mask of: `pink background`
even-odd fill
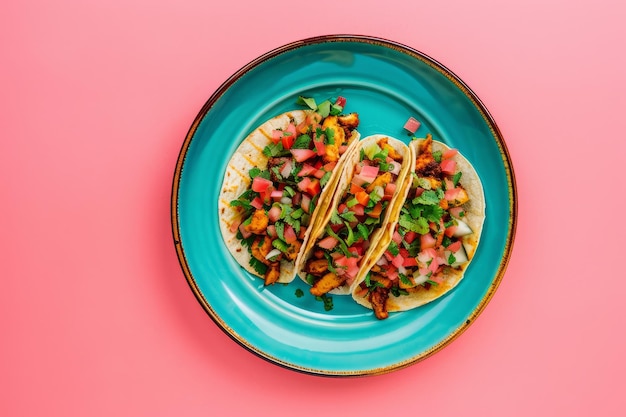
[[[575,416],[624,415],[626,366],[624,246],[624,195],[626,79],[626,11],[619,0],[429,1],[240,2],[230,1],[95,0],[28,1],[7,0],[0,14],[0,191],[1,199],[0,380],[0,416],[189,416],[226,415],[241,416],[392,415]],[[260,54],[294,40],[331,33],[365,34],[387,38],[409,45],[437,59],[462,78],[486,104],[503,132],[513,160],[519,193],[519,219],[513,255],[501,286],[479,319],[462,336],[435,356],[399,372],[360,379],[331,379],[304,375],[269,364],[237,346],[214,324],[193,297],[179,266],[172,240],[169,202],[175,161],[188,128],[207,98],[229,75]]]

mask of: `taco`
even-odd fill
[[[359,134],[357,130],[359,119],[356,113],[323,116],[319,113],[311,110],[296,110],[279,115],[264,123],[247,136],[230,159],[226,169],[218,201],[221,234],[228,249],[237,262],[250,273],[263,278],[266,285],[291,282],[295,276],[295,265],[303,251],[318,214],[325,212],[346,158],[358,144]]]
[[[303,256],[297,265],[300,277],[311,285],[310,292],[315,296],[323,296],[328,293],[339,294],[350,294],[350,287],[372,250],[376,248],[376,243],[385,233],[388,220],[397,216],[395,204],[408,187],[406,181],[411,162],[410,151],[407,145],[399,140],[383,135],[374,135],[363,139],[346,160],[345,167],[325,215],[320,215],[315,233],[311,235]]]
[[[451,149],[442,143],[434,141],[428,134],[425,139],[411,141],[409,146],[413,155],[409,175],[411,179],[408,194],[397,210],[397,217],[388,225],[394,229],[390,239],[378,241],[378,246],[356,279],[352,289],[352,295],[357,302],[373,310],[377,319],[386,319],[389,312],[409,310],[425,304],[442,296],[456,286],[462,279],[479,243],[485,216],[485,199],[481,182],[474,168],[457,150]]]

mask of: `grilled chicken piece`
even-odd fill
[[[436,162],[432,154],[432,136],[429,134],[419,147],[419,152],[416,161],[415,171],[418,176],[423,177],[428,177],[441,178],[442,174],[440,164]]]
[[[266,257],[269,252],[273,249],[272,242],[270,238],[264,236],[260,236],[255,239],[250,247],[252,256],[261,262],[269,266],[271,263]]]
[[[284,254],[285,256],[288,260],[292,261],[296,259],[298,255],[302,245],[302,241],[297,240],[293,243],[292,243]]]
[[[386,288],[377,287],[371,292],[369,296],[369,300],[372,305],[375,316],[380,320],[386,319],[389,315],[387,309],[386,303],[389,296],[389,290]]]
[[[338,122],[342,127],[347,128],[351,130],[357,128],[359,123],[359,118],[357,113],[350,113],[350,114],[337,117]]]
[[[305,271],[313,275],[320,276],[324,274],[324,273],[328,271],[328,261],[324,258],[320,259],[311,260],[307,263]]]
[[[388,139],[389,138],[385,137],[381,139],[378,142],[379,147],[384,150],[386,149],[389,153],[387,155],[396,161],[401,162],[403,158],[392,146],[388,144]]]
[[[257,234],[261,234],[266,230],[269,223],[269,218],[265,213],[263,209],[257,209],[252,216],[250,225],[245,226],[246,230],[252,233]]]
[[[322,125],[322,130],[331,129],[334,133],[333,139],[335,144],[329,144],[325,145],[325,153],[322,158],[326,162],[336,162],[339,158],[339,147],[345,140],[345,132],[343,128],[338,124],[338,116],[328,116],[324,121]]]
[[[336,288],[340,286],[344,283],[346,279],[345,275],[340,277],[333,273],[330,272],[326,274],[319,280],[310,288],[310,293],[315,296],[321,296]]]
[[[280,275],[280,262],[272,262],[274,263],[270,263],[265,275],[265,279],[264,283],[266,286],[269,285],[273,284],[279,279]]]
[[[389,184],[393,179],[392,174],[389,172],[385,172],[377,177],[374,181],[367,186],[366,191],[367,193],[371,193],[374,189],[376,186],[380,186],[384,189],[388,183]]]

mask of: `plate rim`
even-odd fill
[[[198,112],[189,128],[180,149],[174,171],[170,201],[170,211],[173,240],[178,260],[186,280],[195,297],[215,324],[235,342],[250,352],[269,362],[287,369],[315,376],[342,377],[379,375],[402,369],[417,363],[437,353],[460,336],[479,316],[493,297],[504,276],[512,254],[516,232],[518,211],[516,179],[510,154],[503,136],[495,120],[484,104],[465,82],[447,67],[423,52],[402,43],[381,37],[350,34],[329,34],[300,39],[283,45],[268,51],[253,59],[229,76],[211,95]],[[338,371],[318,369],[297,365],[273,356],[253,346],[243,337],[235,332],[213,309],[202,293],[190,269],[182,242],[178,214],[179,187],[182,173],[189,147],[200,124],[213,106],[231,86],[248,72],[265,62],[280,55],[306,46],[330,42],[363,43],[391,49],[413,57],[428,65],[451,81],[474,105],[491,131],[501,155],[507,179],[509,207],[510,212],[506,241],[499,267],[487,291],[465,322],[449,333],[445,338],[428,349],[406,360],[383,367],[352,371]]]

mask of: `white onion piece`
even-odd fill
[[[453,236],[458,237],[460,237],[468,235],[473,233],[470,227],[464,221],[460,220],[456,220],[457,224],[457,227],[453,234]]]
[[[280,250],[275,248],[276,249],[271,250],[265,257],[265,259],[269,259],[268,260],[274,257],[279,255],[281,252]]]
[[[292,199],[289,197],[282,197],[280,201],[282,204],[291,205],[292,203]]]

